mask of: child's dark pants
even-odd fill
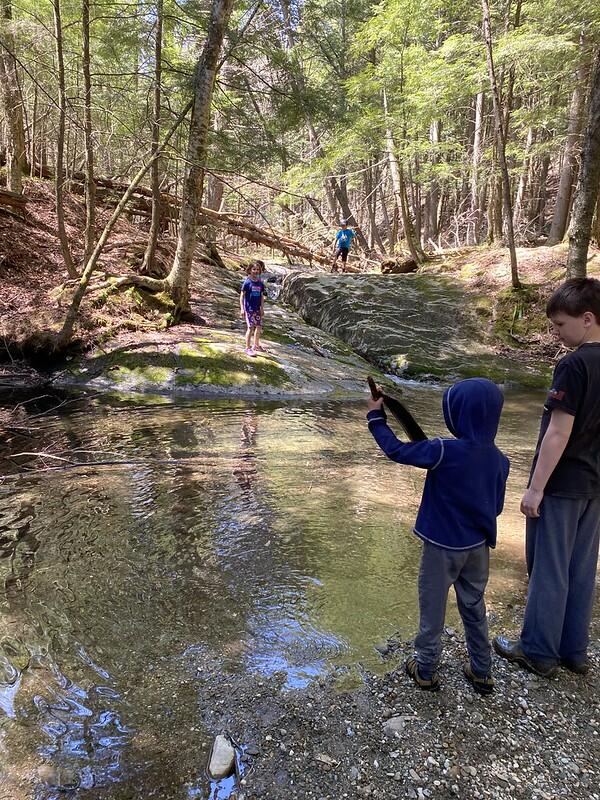
[[[441,548],[424,541],[419,576],[419,596],[420,618],[419,632],[415,640],[416,655],[420,676],[425,679],[431,678],[437,666],[441,651],[441,638],[444,627],[447,598],[450,587],[454,585],[458,607],[464,626],[467,646],[473,671],[480,676],[486,676],[490,673],[491,659],[484,594],[489,572],[489,549],[486,544],[473,549],[457,551]]]
[[[556,664],[560,658],[583,662],[586,656],[593,605],[600,534],[600,498],[571,498],[545,495],[540,510],[540,517],[527,520],[526,555],[530,579],[523,627],[520,639],[524,653],[530,657],[549,664]]]

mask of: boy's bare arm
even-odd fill
[[[529,517],[539,517],[539,507],[541,503],[546,485],[566,447],[573,428],[574,420],[573,416],[559,409],[554,409],[551,414],[550,422],[541,444],[537,462],[530,484],[521,501],[521,512]]]

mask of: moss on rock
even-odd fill
[[[497,295],[495,299],[495,308],[493,330],[494,338],[512,347],[527,348],[530,337],[542,335],[547,332],[548,323],[545,313],[545,305],[547,298],[547,291],[538,286],[523,286],[519,289],[507,289]]]
[[[178,386],[205,384],[224,386],[246,386],[250,384],[284,388],[290,385],[290,380],[284,369],[271,359],[262,357],[250,358],[238,353],[232,353],[226,343],[198,342],[179,346],[177,352],[130,351],[116,351],[100,358],[102,372],[107,372],[115,382],[129,381],[159,385],[173,383]]]

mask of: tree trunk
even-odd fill
[[[547,189],[547,180],[550,164],[550,154],[545,154],[541,159],[537,172],[535,189],[532,193],[530,213],[530,223],[536,220],[536,230],[537,236],[543,236],[546,219]]]
[[[329,176],[329,180],[331,184],[334,194],[339,204],[343,214],[349,225],[358,226],[358,222],[351,210],[345,186],[333,176]],[[363,233],[359,227],[355,227],[355,231],[357,240],[362,250],[368,255],[369,249],[368,243]]]
[[[511,280],[513,288],[520,288],[514,236],[512,206],[510,183],[505,150],[506,143],[505,136],[504,119],[495,74],[493,61],[492,38],[488,0],[482,0],[483,22],[489,78],[492,92],[498,149],[498,154],[501,168],[504,205],[511,270]]]
[[[479,240],[481,223],[481,215],[479,179],[479,173],[480,165],[483,149],[483,128],[484,92],[478,92],[476,96],[475,105],[475,117],[473,139],[473,148],[471,166],[471,179],[470,183],[471,193],[471,199],[470,210],[471,220],[468,226],[467,235],[467,244],[477,244]]]
[[[597,56],[589,103],[588,116],[584,137],[578,183],[575,197],[572,221],[569,232],[569,249],[567,265],[567,277],[585,277],[587,269],[587,256],[590,239],[592,221],[600,185],[600,50]]]
[[[579,67],[575,86],[572,94],[569,113],[567,136],[563,153],[563,160],[558,189],[551,226],[548,237],[547,244],[554,245],[562,241],[566,231],[577,166],[577,155],[585,105],[585,88],[588,71],[588,66],[582,52],[582,62]],[[584,40],[582,35],[581,46],[583,51]]]
[[[23,106],[18,80],[14,38],[12,32],[12,10],[10,0],[0,0],[0,92],[2,100],[2,106],[7,126],[7,153],[6,157],[7,177],[7,186],[9,190],[18,194],[22,193],[22,175],[26,168],[26,153]]]
[[[152,155],[147,163],[142,166],[119,201],[109,220],[106,224],[83,271],[61,329],[56,338],[56,343],[59,349],[65,347],[71,339],[76,318],[82,301],[101,254],[116,223],[124,211],[140,183],[150,169],[155,159],[159,158],[161,154],[193,106],[193,101],[190,101],[176,119],[158,151]],[[150,278],[144,278],[146,286],[156,291],[166,290],[167,285],[165,280],[157,280]]]
[[[440,195],[440,188],[437,178],[433,178],[429,189],[427,193],[426,201],[425,240],[436,239],[439,231],[439,224],[438,211]],[[441,139],[442,124],[440,120],[436,120],[430,124],[430,140],[432,147],[431,163],[436,164],[439,159],[438,149]]]
[[[56,211],[58,232],[64,261],[67,272],[70,278],[78,278],[71,254],[65,226],[63,199],[64,173],[64,154],[66,107],[66,95],[61,16],[60,5],[60,0],[53,0],[54,18],[59,89],[59,123],[56,150],[55,190]]]
[[[90,65],[90,0],[82,0],[82,46],[83,54],[82,67],[84,82],[84,132],[85,154],[85,185],[86,223],[84,241],[84,259],[82,263],[86,264],[94,248],[95,242],[95,215],[96,189],[94,179],[94,155],[92,135],[92,110],[91,106],[92,96]]]
[[[530,167],[530,152],[533,145],[534,137],[533,127],[529,126],[525,148],[523,163],[514,205],[514,225],[515,229],[519,229],[521,215]]]
[[[29,142],[29,158],[30,176],[35,177],[36,153],[36,142],[38,134],[38,130],[37,126],[38,120],[38,88],[37,79],[35,79],[33,86],[33,102],[31,122],[31,128]]]
[[[188,308],[189,294],[189,284],[196,241],[197,213],[201,203],[205,163],[207,154],[211,104],[220,52],[226,27],[233,8],[233,0],[213,0],[210,23],[203,51],[195,72],[194,83],[194,99],[187,151],[187,167],[185,175],[176,252],[172,268],[166,280],[169,292],[179,310]]]
[[[386,147],[396,207],[400,211],[407,245],[414,260],[419,264],[423,263],[428,260],[419,242],[416,238],[409,210],[403,173],[398,162],[393,135],[388,118],[387,94],[384,89],[383,96],[384,115],[387,121],[385,136]]]
[[[595,216],[592,228],[592,238],[595,242],[597,247],[600,247],[600,191],[597,198]]]
[[[160,139],[161,95],[163,19],[163,0],[157,0],[156,4],[155,55],[154,83],[153,92],[152,147],[153,154],[158,151]],[[162,207],[160,185],[160,159],[156,158],[153,163],[151,171],[152,201],[152,215],[147,245],[144,255],[142,267],[142,273],[151,274],[155,271],[155,252],[161,225]]]
[[[391,254],[394,252],[395,241],[391,224],[386,204],[386,201],[382,185],[380,185],[378,189],[379,196],[383,219],[383,223],[388,240],[388,248]]]

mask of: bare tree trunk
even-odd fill
[[[378,176],[372,162],[370,162],[369,169],[365,171],[363,175],[365,192],[365,200],[367,208],[369,223],[369,247],[372,252],[376,244],[381,253],[385,253],[385,248],[381,239],[377,225],[376,219],[377,193],[376,187]]]
[[[66,107],[66,94],[61,17],[60,0],[53,0],[54,18],[59,89],[59,123],[56,152],[55,190],[57,225],[65,267],[70,278],[78,277],[72,258],[65,226],[63,199],[64,173],[64,154]]]
[[[36,155],[36,142],[38,134],[38,129],[37,125],[38,121],[38,89],[37,80],[34,80],[33,87],[33,102],[31,124],[31,129],[29,143],[29,156],[30,176],[34,177],[35,173]]]
[[[419,242],[416,238],[409,210],[403,173],[398,162],[393,134],[388,120],[386,126],[385,141],[396,207],[401,212],[404,233],[411,256],[419,264],[428,260]],[[383,96],[384,116],[388,119],[387,93],[384,89]]]
[[[575,198],[572,220],[569,232],[569,248],[567,266],[567,277],[585,277],[587,270],[587,255],[590,241],[592,220],[598,196],[600,183],[600,50],[597,56],[589,103],[588,117],[584,137],[578,183]]]
[[[563,163],[550,231],[548,236],[547,245],[554,245],[561,242],[566,232],[577,166],[577,155],[579,147],[579,139],[583,122],[585,102],[585,88],[588,71],[588,65],[583,54],[584,39],[581,37],[582,61],[578,70],[575,86],[573,90],[569,112],[567,136],[563,153]]]
[[[386,203],[383,186],[379,186],[378,192],[382,211],[383,223],[388,240],[388,249],[392,254],[394,251],[395,241]]]
[[[411,218],[414,219],[414,227],[416,239],[422,244],[422,224],[421,201],[421,193],[418,181],[414,178],[409,161],[408,168],[408,182],[410,189],[410,202],[409,209],[412,205],[412,213]],[[415,164],[415,173],[418,173],[418,157]]]
[[[161,97],[162,63],[163,15],[163,0],[157,0],[156,5],[155,52],[155,62],[153,96],[152,143],[152,154],[156,153],[159,147],[160,139]],[[153,163],[151,171],[152,201],[152,214],[148,240],[142,264],[142,272],[146,274],[152,274],[155,268],[155,255],[158,238],[161,226],[162,207],[160,185],[160,159],[156,158]]]
[[[594,221],[592,227],[592,231],[591,235],[596,244],[596,246],[600,246],[600,191],[597,198],[595,214]]]
[[[439,226],[438,210],[440,195],[440,189],[438,179],[433,177],[426,199],[426,207],[427,211],[425,227],[425,240],[437,238]],[[441,140],[442,124],[440,120],[436,120],[431,123],[429,136],[432,147],[431,163],[435,164],[439,161],[438,148]]]
[[[82,263],[86,264],[94,248],[95,242],[95,217],[96,189],[94,179],[94,153],[92,135],[92,110],[91,106],[92,96],[90,65],[90,0],[82,0],[82,34],[83,54],[82,67],[84,82],[84,132],[85,154],[85,190],[86,212],[86,223],[84,241],[84,259]]]
[[[498,148],[498,154],[501,168],[503,189],[503,195],[511,269],[511,280],[513,288],[520,288],[514,236],[510,181],[506,159],[505,148],[506,144],[503,114],[494,70],[491,27],[488,0],[482,0],[483,21],[488,70],[492,93]]]
[[[19,87],[15,54],[15,43],[11,27],[12,23],[12,10],[10,0],[0,0],[0,92],[2,100],[2,105],[7,125],[7,155],[6,159],[7,173],[7,186],[9,190],[18,194],[22,194],[22,175],[26,168],[26,153],[23,105]]]
[[[335,223],[338,212],[335,193],[332,184],[332,178],[326,177],[323,182],[324,191],[330,213],[331,223]],[[309,137],[309,141],[314,155],[319,156],[323,155],[323,149],[318,135],[306,110],[305,113]],[[303,83],[302,79],[295,89],[300,92]]]
[[[350,207],[349,201],[346,189],[342,182],[338,182],[334,176],[329,176],[329,180],[335,196],[344,216],[350,225],[354,226],[358,226],[358,222],[355,217]],[[363,233],[359,227],[355,227],[355,231],[357,240],[363,252],[369,254],[369,248],[368,243]]]
[[[481,214],[479,180],[479,171],[483,148],[483,126],[484,94],[482,91],[477,93],[475,101],[475,115],[473,139],[473,145],[470,189],[471,187],[471,202],[470,207],[471,221],[468,227],[467,236],[467,244],[477,244],[479,240],[481,221]]]
[[[544,231],[546,219],[547,185],[547,180],[550,164],[550,156],[547,152],[540,160],[534,171],[534,185],[531,190],[531,196],[529,216],[530,224],[536,220],[536,233],[538,237],[544,235]]]
[[[530,152],[533,145],[534,137],[533,127],[529,126],[525,148],[523,163],[514,205],[514,225],[515,229],[519,229],[521,215],[530,167]]]
[[[197,215],[201,202],[205,163],[208,145],[208,136],[212,98],[218,65],[218,59],[222,44],[226,27],[233,8],[233,0],[213,0],[209,28],[202,54],[196,69],[194,83],[194,100],[187,152],[187,166],[182,199],[177,247],[173,264],[166,281],[169,291],[177,307],[182,310],[188,308],[189,294],[189,284],[196,241]]]

